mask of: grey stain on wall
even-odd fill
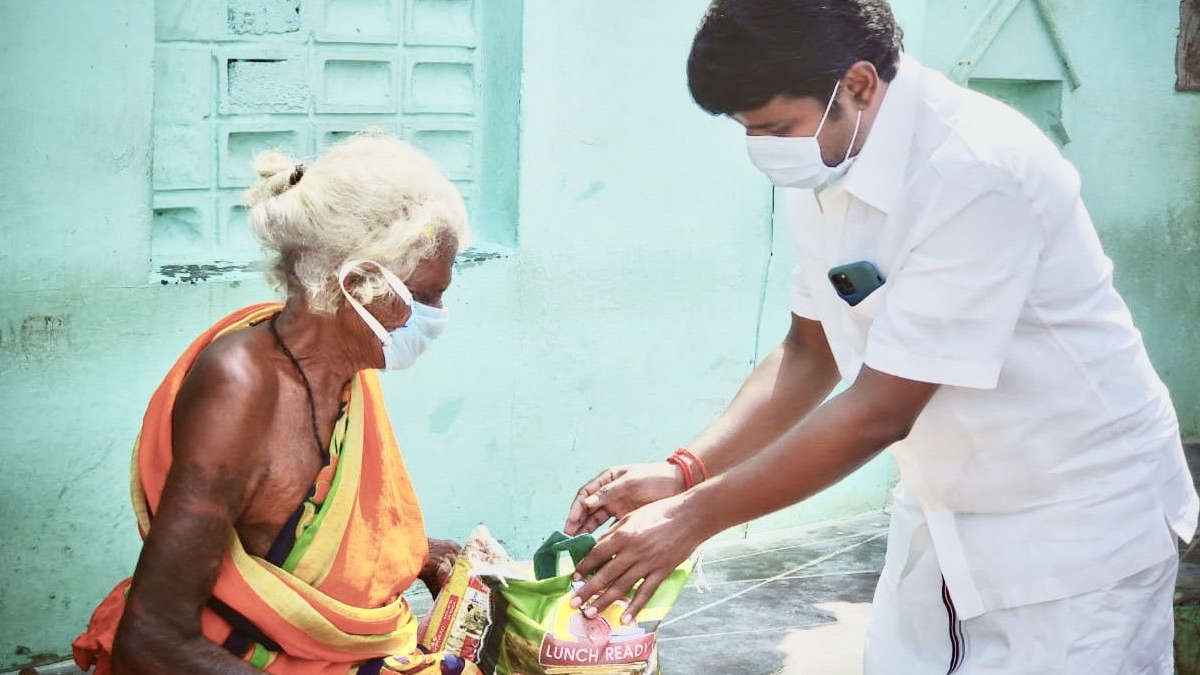
[[[448,432],[460,415],[464,405],[465,400],[462,396],[448,398],[442,401],[434,411],[430,418],[430,430],[434,433],[442,434]]]
[[[301,27],[300,14],[300,0],[229,0],[227,7],[227,21],[229,30],[235,34],[252,34],[256,35],[290,33],[298,31]]]
[[[232,58],[227,61],[227,73],[226,110],[232,112],[307,112],[310,90],[303,60],[296,58]]]
[[[457,254],[454,265],[456,269],[467,269],[478,265],[486,261],[497,259],[504,256],[499,252],[487,251],[479,249],[470,248]]]
[[[594,181],[576,196],[576,201],[582,201],[588,199],[597,195],[606,187],[606,183],[602,181]]]
[[[242,264],[226,263],[222,261],[216,261],[210,264],[170,264],[160,266],[158,270],[161,285],[168,285],[172,283],[196,283],[216,280],[225,275],[233,273],[243,273],[256,271],[259,267],[254,263]]]
[[[10,354],[26,360],[34,360],[51,357],[70,346],[71,319],[69,315],[62,316],[48,315],[34,315],[26,317],[19,322],[11,321],[0,332],[0,353]]]

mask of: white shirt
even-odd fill
[[[1198,501],[1186,466],[1170,396],[1153,369],[1128,309],[1112,285],[1112,269],[1081,199],[1079,174],[1037,127],[1011,108],[957,85],[905,55],[863,149],[845,177],[817,193],[790,189],[791,223],[798,259],[793,275],[792,312],[821,322],[842,376],[853,381],[862,365],[908,379],[942,384],[904,441],[891,446],[903,479],[897,498],[917,502],[924,513],[948,587],[963,619],[994,609],[1056,599],[1095,590],[1176,554],[1175,535],[1188,541],[1196,528]],[[872,261],[886,282],[854,308],[838,297],[826,274],[831,267],[861,260]],[[888,568],[902,567],[906,551],[891,550]]]

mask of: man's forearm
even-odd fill
[[[906,391],[888,390],[865,393],[856,386],[827,402],[766,449],[720,476],[698,486],[687,495],[689,506],[702,512],[712,534],[799,502],[832,485],[862,465],[892,443],[904,437],[918,414],[937,387],[922,383],[905,383]]]
[[[785,341],[756,366],[726,410],[688,445],[689,449],[702,458],[713,475],[723,473],[772,443],[795,425],[824,400],[839,380],[837,370],[826,344],[796,344]]]

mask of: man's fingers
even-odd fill
[[[623,474],[623,470],[621,470],[610,467],[603,471],[583,486],[577,494],[577,498],[583,498],[594,493],[601,487],[613,481]]]
[[[573,536],[578,534],[594,532],[598,528],[614,516],[605,508],[601,507],[596,509],[586,509],[578,520],[568,520],[567,527],[564,528],[564,533]]]
[[[603,508],[615,516],[620,517],[631,510],[629,495],[633,482],[628,476],[624,475],[600,487],[585,500],[585,505],[592,510]]]
[[[598,567],[600,569],[576,592],[576,596],[572,601],[572,606],[577,607],[606,588],[616,579],[627,570],[631,562],[619,560],[597,546],[580,564],[577,568],[577,574],[585,575]]]
[[[619,475],[617,471],[610,467],[599,474],[579,489],[570,507],[564,532],[574,535],[579,532],[588,515],[595,507],[587,506],[586,501],[602,486],[612,481]]]
[[[576,576],[580,578],[607,565],[617,552],[620,547],[619,543],[620,535],[617,529],[610,529],[598,538],[595,546],[576,566]]]
[[[574,535],[578,533],[581,524],[588,515],[588,511],[581,498],[577,496],[570,506],[566,523],[564,527],[564,532],[570,535]]]
[[[636,620],[637,615],[645,605],[653,596],[656,590],[669,575],[670,571],[664,572],[654,572],[647,576],[639,588],[625,613],[622,618],[622,623],[627,624],[631,623]]]
[[[612,514],[601,508],[589,514],[587,520],[574,532],[568,532],[568,534],[577,534],[583,532],[595,532],[596,529],[612,518]]]
[[[585,615],[592,618],[626,595],[631,588],[638,582],[641,577],[640,568],[631,565],[625,572],[605,589],[594,602],[589,602]]]

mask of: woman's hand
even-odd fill
[[[577,566],[576,579],[595,571],[595,573],[577,592],[571,603],[573,607],[585,606],[584,615],[593,618],[615,601],[625,596],[639,581],[644,580],[622,618],[623,623],[631,623],[662,582],[709,536],[710,519],[684,494],[652,502],[621,518],[610,530],[600,537],[595,547]]]
[[[429,590],[432,596],[436,598],[452,573],[454,564],[461,550],[460,546],[453,541],[430,538],[428,542],[429,546],[429,555],[419,577]]]
[[[680,471],[673,465],[664,461],[611,467],[584,485],[578,492],[570,508],[564,532],[570,535],[593,531],[612,518],[620,519],[642,506],[683,492],[685,485]]]

